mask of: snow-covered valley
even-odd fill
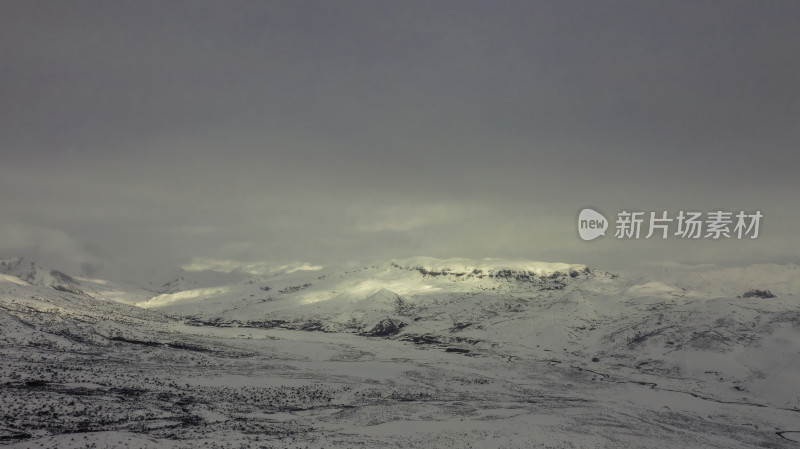
[[[358,266],[282,270],[266,275],[186,273],[156,290],[70,276],[29,261],[4,261],[0,269],[0,443],[15,447],[428,447],[475,448],[714,447],[798,447],[800,440],[800,268],[795,265],[757,265],[741,268],[667,266],[628,273],[610,273],[581,265],[518,261],[415,258]]]

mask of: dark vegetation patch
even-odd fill
[[[767,290],[762,290],[755,289],[745,292],[740,298],[762,298],[766,299],[770,298],[774,298],[776,297],[771,291]]]
[[[91,297],[91,296],[79,289],[71,285],[65,284],[60,284],[56,285],[53,285],[52,288],[58,291],[74,294],[81,296],[87,297]]]
[[[452,347],[445,348],[445,352],[454,353],[459,353],[466,354],[470,353],[470,350],[468,349]]]
[[[475,323],[462,323],[458,322],[460,323],[454,323],[450,329],[451,332],[456,332],[464,329],[473,325]]]
[[[13,433],[5,435],[0,435],[0,441],[11,441],[27,439],[32,438],[32,435],[28,433],[22,432],[16,432],[18,433]]]
[[[189,343],[181,342],[172,342],[167,344],[168,347],[177,349],[193,351],[198,352],[213,352],[212,350],[206,347],[199,345]]]
[[[151,347],[166,346],[175,349],[185,350],[199,352],[214,352],[210,349],[200,345],[183,342],[162,342],[150,340],[140,340],[127,338],[120,336],[114,336],[109,338],[109,340]]]
[[[657,329],[649,331],[637,331],[633,336],[629,338],[627,343],[629,347],[633,347],[639,345],[643,343],[650,338],[661,334],[664,329]]]
[[[280,290],[279,291],[280,294],[287,294],[294,293],[301,290],[305,289],[311,286],[313,284],[309,283],[307,283],[300,285],[296,286],[292,286],[286,287]]]
[[[325,331],[324,324],[320,321],[315,320],[311,321],[304,322],[300,325],[299,330],[310,331]]]
[[[434,336],[425,334],[426,335],[406,335],[401,338],[402,341],[409,341],[415,344],[428,344],[439,345],[443,343],[443,342]]]
[[[148,341],[142,340],[130,339],[120,336],[109,337],[109,340],[114,341],[118,341],[127,343],[140,345],[147,346],[160,346],[163,344],[156,341]]]
[[[221,318],[217,317],[213,318],[205,318],[194,316],[189,316],[184,318],[185,320],[185,324],[192,326],[202,326],[225,327],[238,327],[241,323],[237,320],[225,320]]]
[[[323,322],[319,320],[297,321],[292,322],[280,319],[268,320],[255,320],[242,322],[237,320],[225,320],[218,318],[211,318],[187,317],[185,322],[187,325],[196,326],[209,326],[225,328],[231,327],[240,328],[277,329],[310,331],[331,332],[325,326]]]
[[[265,329],[278,328],[282,328],[290,324],[288,321],[282,320],[276,319],[278,320],[267,320],[251,321],[247,321],[242,327],[248,327]]]
[[[481,342],[479,340],[457,336],[444,339],[444,340],[437,336],[426,334],[421,335],[404,335],[399,339],[402,341],[406,341],[421,345],[435,345],[445,347],[449,347],[448,345],[455,343],[474,345]],[[454,352],[460,352],[459,350]]]
[[[388,318],[383,319],[371,329],[365,332],[360,333],[360,335],[376,337],[385,337],[398,334],[402,328],[406,326],[404,322],[392,319],[387,317]]]
[[[139,388],[127,387],[118,387],[116,388],[111,388],[109,392],[119,395],[127,397],[138,397],[148,392],[147,390]]]

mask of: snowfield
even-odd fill
[[[417,447],[456,448],[707,448],[800,448],[800,269],[795,265],[764,264],[741,268],[662,266],[629,273],[608,273],[581,265],[521,261],[413,258],[363,266],[292,268],[264,275],[236,272],[183,272],[172,281],[145,288],[71,276],[19,258],[0,263],[0,444],[12,447],[248,448]]]

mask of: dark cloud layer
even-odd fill
[[[800,4],[794,1],[534,2],[205,2],[199,1],[45,2],[6,1],[0,15],[0,253],[29,254],[76,266],[103,263],[107,274],[178,266],[196,258],[275,263],[301,259],[310,263],[423,255],[446,257],[516,257],[618,266],[654,261],[736,263],[797,261],[796,203],[800,106]],[[579,241],[574,228],[578,209],[588,204],[613,214],[619,210],[763,210],[762,236],[754,241]]]

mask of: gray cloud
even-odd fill
[[[81,263],[103,263],[105,272],[172,268],[201,258],[275,264],[428,255],[444,257],[521,257],[614,266],[669,259],[684,262],[746,263],[766,260],[797,261],[796,221],[800,216],[790,194],[798,189],[796,145],[800,138],[800,61],[795,57],[800,9],[796,2],[435,2],[85,2],[6,2],[0,21],[0,195],[3,229],[45,229],[73,242],[65,246],[4,232],[1,253],[71,254]],[[663,210],[764,210],[763,236],[755,241],[622,242],[607,238],[590,244],[577,240],[574,221],[579,207],[593,205],[613,214],[620,209]]]

